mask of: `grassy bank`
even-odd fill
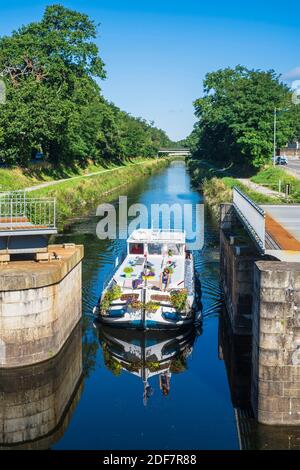
[[[213,172],[207,168],[202,168],[194,161],[189,164],[190,171],[192,176],[192,181],[195,187],[201,191],[209,208],[218,219],[220,204],[232,201],[232,190],[234,186],[238,187],[254,201],[259,204],[274,204],[292,202],[300,202],[300,182],[292,176],[287,174],[284,170],[277,168],[270,168],[260,171],[249,179],[256,183],[273,189],[278,191],[278,182],[281,177],[282,189],[286,183],[292,184],[293,190],[292,194],[288,199],[275,197],[263,194],[257,191],[250,189],[232,176],[213,176]]]
[[[30,194],[37,196],[56,197],[57,203],[57,224],[59,229],[63,228],[67,222],[74,218],[86,215],[93,209],[96,209],[97,205],[106,200],[108,195],[120,188],[138,181],[165,167],[169,164],[170,159],[166,158],[160,158],[158,159],[148,159],[143,162],[139,161],[134,164],[128,164],[121,168],[117,168],[112,171],[86,178],[83,177],[72,180],[59,183],[54,186],[50,186],[33,191]]]
[[[121,162],[110,163],[104,162],[96,165],[92,162],[87,162],[83,165],[74,164],[70,166],[54,166],[48,163],[44,162],[32,164],[26,168],[17,167],[5,168],[0,168],[0,191],[24,189],[24,188],[29,187],[43,183],[60,180],[61,179],[84,176],[91,173],[102,171],[111,170],[120,166],[125,167],[141,163],[146,160],[141,158],[135,158],[133,159],[128,159]]]

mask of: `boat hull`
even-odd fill
[[[132,329],[147,330],[174,330],[182,328],[187,326],[191,326],[194,322],[194,316],[190,317],[190,318],[178,320],[179,321],[156,320],[150,319],[152,320],[127,320],[110,318],[99,315],[97,319],[100,323],[118,328]]]

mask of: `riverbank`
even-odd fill
[[[106,161],[96,164],[92,161],[88,161],[81,165],[77,164],[63,165],[54,165],[47,162],[32,163],[27,167],[18,167],[0,168],[0,191],[25,189],[29,191],[37,189],[44,186],[56,184],[65,180],[77,179],[92,176],[104,172],[112,171],[116,169],[125,167],[137,164],[141,164],[148,160],[144,158],[131,158],[116,162]]]
[[[235,186],[239,188],[255,202],[259,204],[267,204],[290,203],[300,202],[300,193],[299,182],[279,168],[268,168],[261,171],[255,175],[245,179],[239,178],[235,169],[234,176],[230,176],[230,171],[226,177],[224,173],[217,174],[206,166],[202,168],[198,162],[192,160],[187,164],[192,177],[192,181],[194,186],[203,193],[206,203],[208,207],[217,219],[219,219],[219,209],[221,203],[232,202],[232,190]],[[287,199],[283,193],[278,191],[279,187],[283,191],[286,184],[290,184],[292,188],[292,193]]]
[[[140,161],[112,169],[90,175],[84,175],[79,178],[71,178],[46,187],[40,187],[30,193],[36,197],[55,197],[57,202],[57,225],[59,230],[62,230],[67,223],[74,218],[80,217],[88,215],[93,208],[96,210],[97,205],[105,201],[108,196],[119,189],[141,179],[146,177],[167,166],[170,162],[170,158],[166,157]]]

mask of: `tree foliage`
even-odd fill
[[[240,65],[233,69],[228,68],[207,74],[204,83],[204,96],[194,101],[195,113],[198,119],[193,131],[188,139],[188,143],[196,157],[205,157],[221,162],[237,162],[255,166],[259,166],[271,159],[273,152],[274,109],[277,108],[277,116],[278,120],[276,137],[278,147],[285,145],[295,134],[294,110],[285,108],[292,108],[291,93],[288,87],[280,81],[280,77],[273,71],[250,70]]]
[[[10,164],[26,165],[37,152],[42,152],[50,162],[63,164],[90,159],[95,161],[110,160],[120,160],[126,157],[143,156],[153,156],[161,144],[169,140],[163,132],[139,118],[135,118],[121,111],[104,99],[96,79],[104,79],[106,75],[103,62],[100,57],[97,45],[94,43],[97,33],[96,25],[87,15],[68,9],[60,5],[48,6],[40,22],[34,22],[20,28],[11,35],[0,38],[0,73],[5,80],[7,96],[6,104],[0,106],[0,161]]]

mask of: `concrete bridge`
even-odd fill
[[[234,336],[250,337],[251,349],[251,388],[250,392],[252,409],[257,420],[263,424],[286,425],[300,425],[300,205],[257,205],[236,187],[233,192],[233,204],[221,204],[220,242],[221,280],[229,319]]]
[[[233,189],[233,203],[236,213],[244,227],[258,248],[261,254],[273,256],[281,261],[294,262],[300,262],[300,205],[290,205],[286,204],[276,205],[257,205],[247,196],[237,188]]]
[[[158,151],[158,155],[162,155],[167,154],[171,156],[190,156],[191,154],[190,150],[186,148],[160,148]]]

